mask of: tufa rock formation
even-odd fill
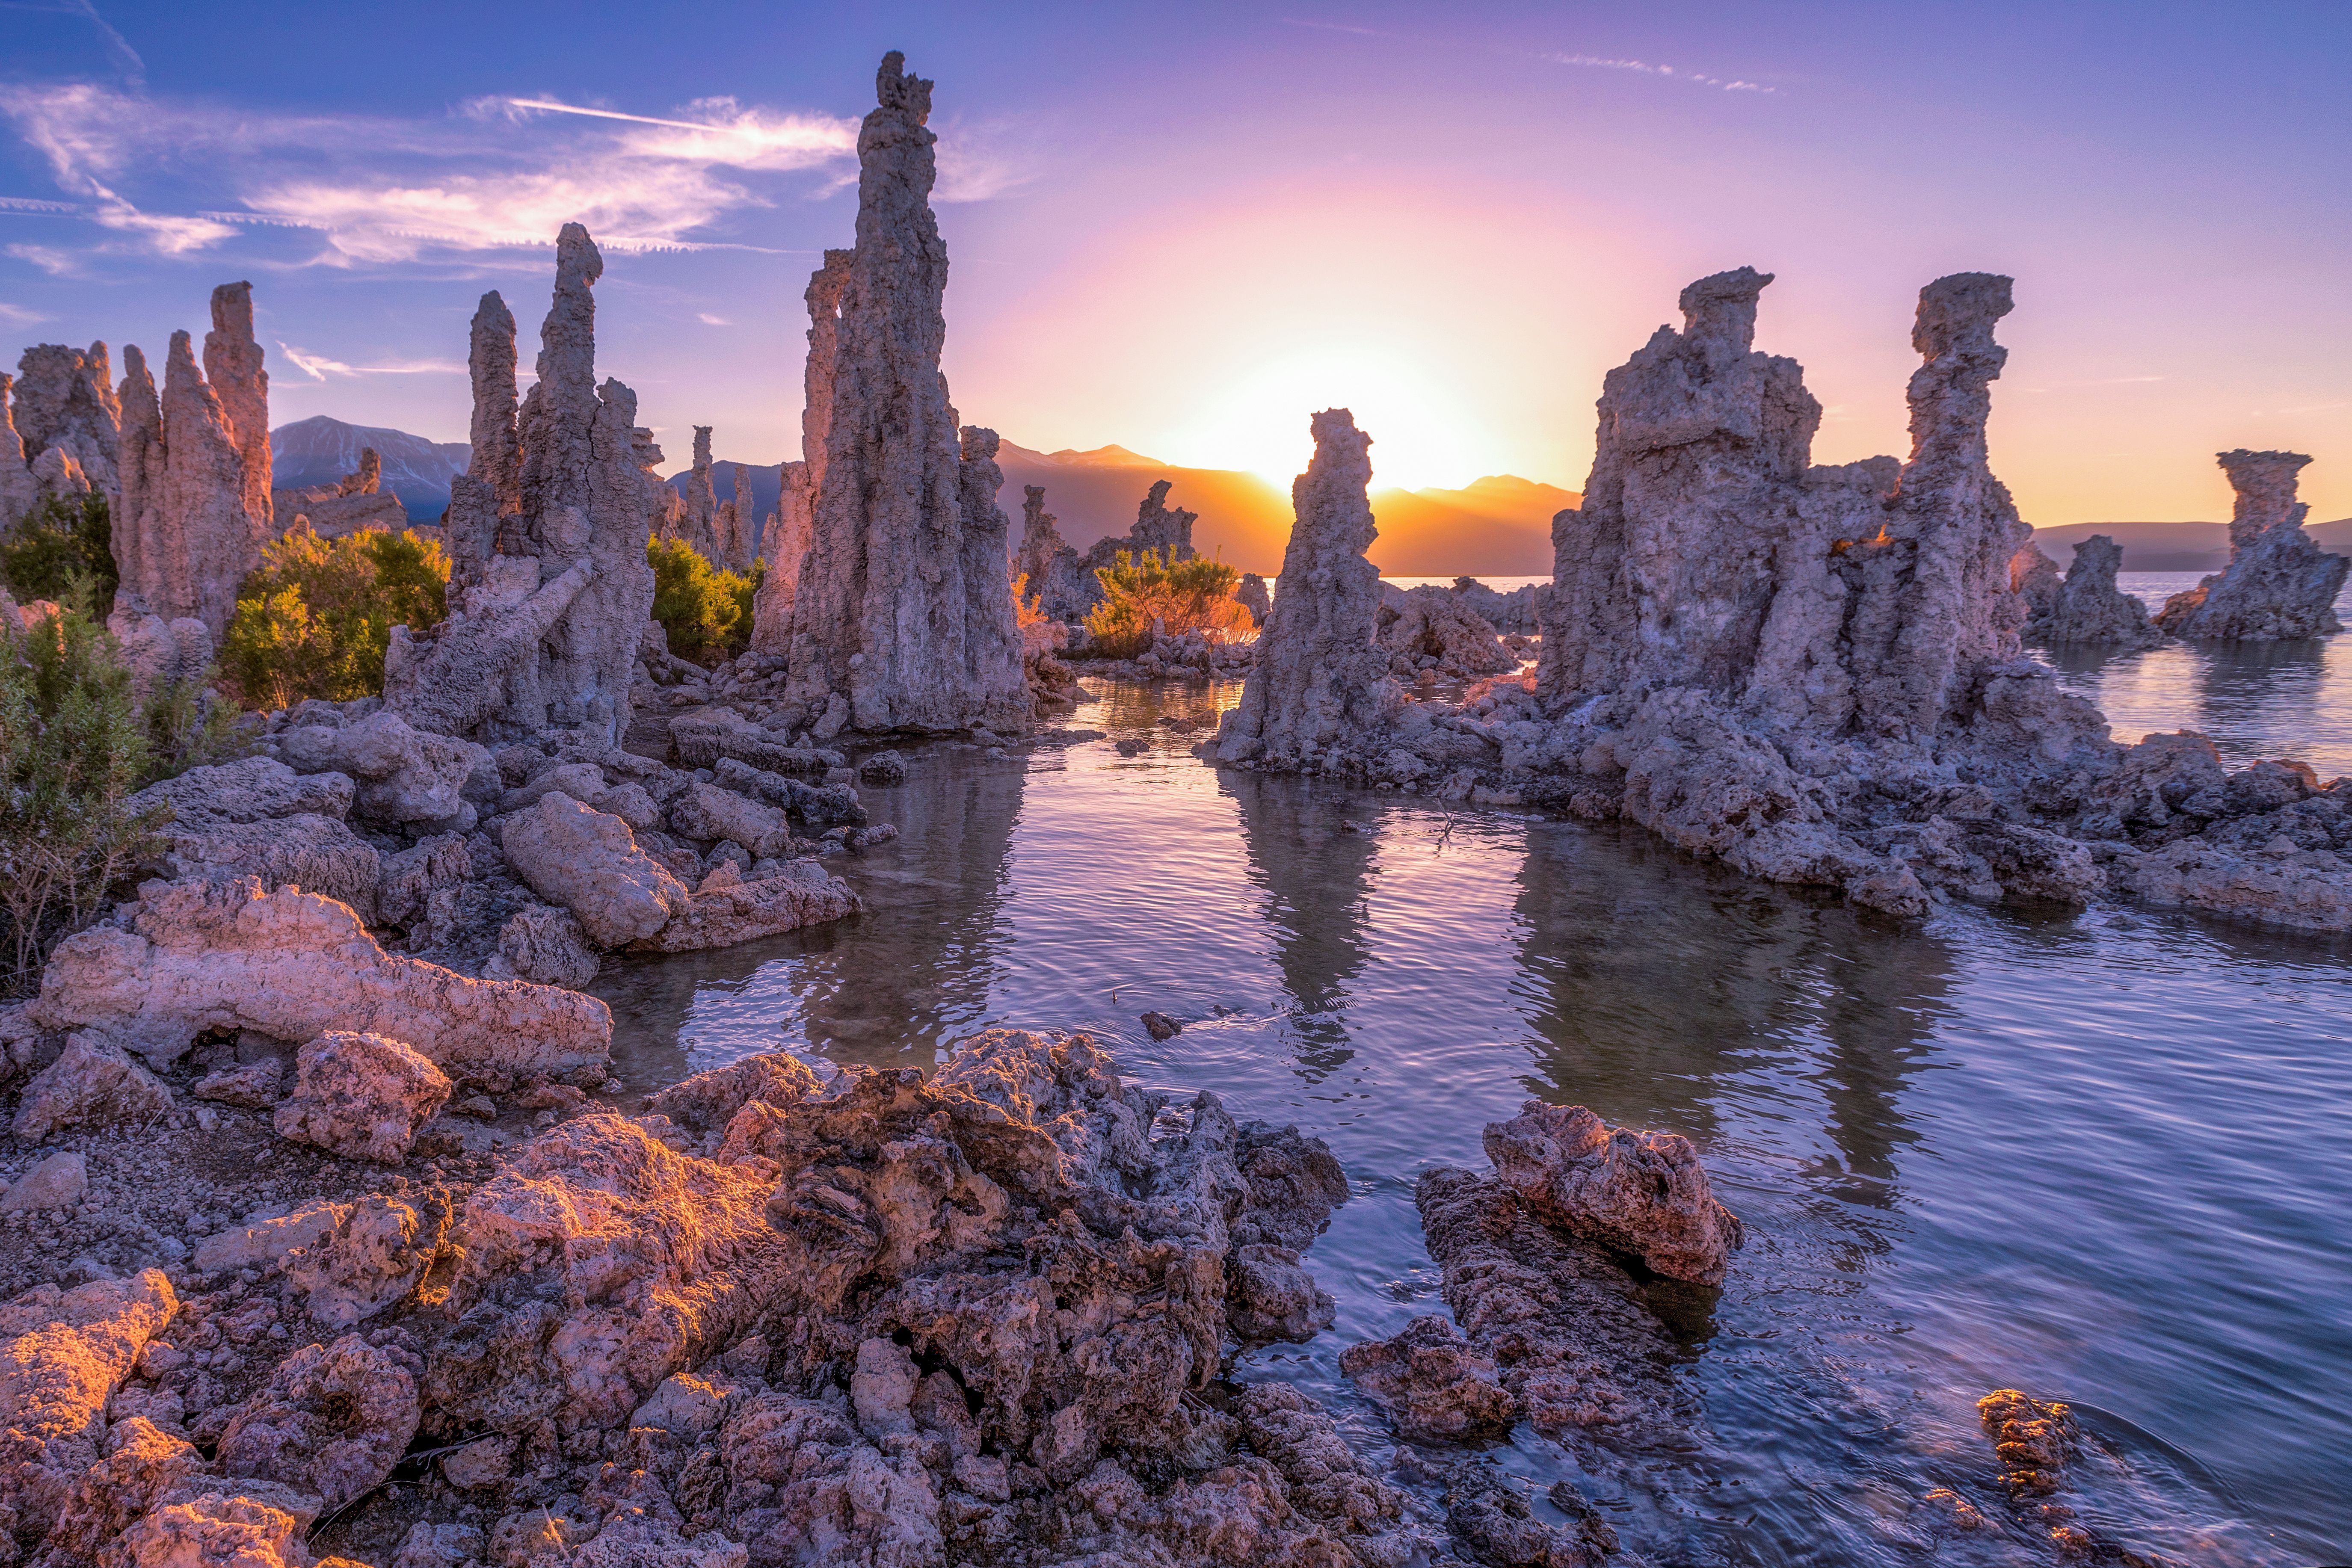
[[[334,538],[373,527],[399,532],[408,527],[407,514],[396,494],[382,489],[381,455],[373,447],[362,447],[358,468],[334,485],[272,491],[274,515],[285,533],[305,525],[322,538]]]
[[[723,565],[717,531],[719,507],[711,475],[711,426],[694,426],[693,465],[683,490],[683,507],[668,536],[689,546],[708,561]]]
[[[2042,606],[2028,596],[2025,640],[2049,645],[2144,649],[2165,642],[2165,633],[2151,623],[2147,610],[2137,599],[2118,590],[2116,580],[2124,550],[2105,535],[2095,535],[2075,545],[2074,562]],[[2032,594],[2047,591],[2029,567],[2028,579]]]
[[[112,503],[119,491],[117,459],[121,413],[111,383],[109,347],[100,340],[85,351],[60,345],[39,345],[24,350],[14,392],[13,423],[28,466],[54,449],[60,455],[52,466],[62,468],[66,459]]]
[[[41,489],[26,462],[23,444],[15,424],[10,395],[15,378],[0,373],[0,530],[11,528],[41,501]]]
[[[761,553],[766,568],[754,601],[754,622],[750,643],[752,653],[780,657],[789,652],[793,607],[802,563],[809,547],[813,528],[813,498],[809,486],[809,465],[803,460],[782,465],[779,510],[769,518]]]
[[[516,408],[512,318],[496,294],[484,297],[472,326],[471,367],[476,399],[472,470],[455,478],[447,528],[454,563],[449,619],[424,634],[395,627],[386,663],[385,703],[420,727],[486,740],[524,739],[551,726],[582,730],[609,745],[626,728],[629,685],[654,591],[645,555],[657,486],[649,472],[661,455],[635,421],[635,394],[615,380],[595,384],[593,288],[603,261],[585,227],[571,223],[558,239],[555,296],[542,327],[537,383]]]
[[[2232,558],[2222,573],[2208,576],[2197,588],[2172,596],[2157,616],[2157,625],[2168,633],[2192,640],[2264,642],[2326,636],[2343,629],[2334,609],[2352,559],[2324,553],[2303,529],[2309,506],[2295,499],[2298,471],[2312,460],[2301,454],[2236,450],[2217,455],[2236,492],[2230,533]]]
[[[251,283],[244,281],[215,287],[210,303],[213,329],[205,337],[204,371],[227,418],[243,469],[242,497],[244,507],[265,538],[272,536],[271,456],[268,401],[268,379],[263,352],[254,336]]]
[[[1024,486],[1024,530],[1014,566],[1015,573],[1025,580],[1024,593],[1048,619],[1065,621],[1081,620],[1092,603],[1100,601],[1099,582],[1082,564],[1078,552],[1066,542],[1058,532],[1056,517],[1044,509],[1045,487]]]
[[[121,518],[113,529],[121,599],[134,608],[173,622],[184,617],[200,620],[217,639],[233,615],[237,587],[258,562],[267,537],[267,513],[257,514],[248,506],[246,463],[226,407],[197,367],[188,332],[172,335],[159,410],[163,455],[159,486],[148,458],[140,488],[141,513]],[[143,365],[137,367],[137,394],[143,405],[146,380]],[[148,416],[142,405],[132,422],[143,430]]]
[[[815,504],[813,541],[794,586],[787,701],[814,721],[839,699],[849,725],[863,731],[948,731],[980,726],[1013,733],[1026,727],[1030,707],[1007,572],[1007,523],[993,497],[1002,481],[993,433],[959,426],[940,367],[947,256],[928,202],[935,177],[929,81],[903,74],[903,57],[892,52],[877,75],[878,107],[866,117],[859,135],[860,195],[855,250],[829,255],[809,290],[813,323],[805,432],[822,430],[822,444],[807,444]]]
[[[1316,455],[1292,489],[1296,517],[1274,600],[1257,646],[1257,662],[1238,705],[1225,715],[1215,743],[1220,760],[1291,769],[1376,741],[1401,698],[1389,674],[1390,654],[1376,644],[1381,602],[1379,574],[1364,555],[1378,534],[1368,499],[1370,438],[1357,429],[1349,411],[1333,409],[1312,417]]]

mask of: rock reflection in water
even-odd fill
[[[1353,1053],[1342,1011],[1349,987],[1372,956],[1366,934],[1370,879],[1379,841],[1379,811],[1360,805],[1351,816],[1347,803],[1328,797],[1318,800],[1309,780],[1229,771],[1219,776],[1220,793],[1234,800],[1254,883],[1266,891],[1265,909],[1285,988],[1293,1005],[1291,1023],[1300,1069],[1311,1082],[1339,1068]]]

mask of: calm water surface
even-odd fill
[[[1097,1030],[1147,1084],[1220,1092],[1236,1114],[1294,1123],[1330,1141],[1355,1190],[1307,1260],[1340,1303],[1338,1326],[1310,1345],[1254,1352],[1234,1375],[1295,1380],[1339,1410],[1353,1441],[1379,1452],[1387,1428],[1338,1373],[1339,1350],[1442,1306],[1410,1195],[1416,1173],[1436,1163],[1485,1168],[1479,1132],[1531,1095],[1691,1135],[1751,1237],[1709,1318],[1689,1325],[1688,1378],[1706,1412],[1694,1452],[1590,1474],[1524,1429],[1500,1457],[1542,1483],[1573,1475],[1654,1563],[2045,1562],[2021,1522],[1931,1549],[1912,1503],[1948,1485],[2009,1522],[1973,1401],[2001,1385],[2076,1403],[2095,1440],[2068,1500],[2110,1537],[2186,1562],[2292,1564],[2352,1559],[2352,1000],[2346,948],[2110,910],[2042,920],[1970,910],[1906,929],[1690,863],[1640,836],[1540,819],[1454,817],[1391,797],[1207,768],[1160,718],[1206,719],[1238,689],[1148,692],[1112,686],[1075,721],[1151,745],[1130,759],[1102,741],[996,761],[968,747],[916,749],[908,784],[866,795],[905,835],[850,866],[869,912],[825,931],[607,970],[625,1078],[635,1091],[760,1050],[791,1047],[850,1063],[929,1064],[951,1040],[992,1024]],[[2074,674],[2105,699],[2135,678],[2195,694],[2200,725],[2273,755],[2294,715],[2249,716],[2194,654],[2176,675]],[[1187,1021],[1179,1037],[1155,1043],[1136,1020],[1149,1008]]]

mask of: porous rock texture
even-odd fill
[[[636,424],[636,394],[616,381],[595,382],[593,287],[604,261],[584,226],[567,223],[557,240],[555,295],[542,328],[537,382],[516,408],[513,319],[497,295],[485,296],[473,324],[469,359],[475,400],[473,471],[456,479],[447,527],[453,557],[452,614],[430,632],[396,633],[386,656],[385,703],[419,726],[491,742],[527,738],[552,726],[581,729],[615,745],[628,724],[630,684],[654,591],[645,551],[656,506],[658,449]]]
[[[41,501],[41,490],[26,461],[22,440],[16,429],[12,403],[12,392],[15,378],[0,372],[0,529],[10,528]]]
[[[1215,742],[1220,761],[1295,769],[1375,743],[1402,700],[1389,674],[1390,656],[1376,644],[1381,604],[1378,572],[1364,556],[1378,533],[1369,502],[1370,437],[1357,429],[1350,412],[1334,408],[1313,416],[1315,456],[1293,487],[1295,518],[1274,601],[1257,644],[1257,660],[1238,705],[1224,716]]]
[[[748,575],[758,554],[757,525],[749,465],[739,463],[730,465],[733,489],[730,499],[719,504],[714,517],[714,529],[719,555],[715,564]]]
[[[1388,1412],[1400,1436],[1413,1441],[1454,1440],[1507,1430],[1515,1416],[1516,1401],[1500,1385],[1495,1361],[1469,1346],[1453,1322],[1444,1316],[1425,1315],[1413,1319],[1402,1333],[1386,1341],[1362,1341],[1344,1351],[1339,1364],[1346,1375]]]
[[[2324,553],[2303,528],[2309,505],[2295,499],[2299,471],[2312,460],[2300,454],[2239,449],[2217,455],[2236,496],[2230,529],[2231,559],[2222,573],[2207,576],[2198,587],[2173,596],[2158,614],[2157,624],[2166,632],[2189,640],[2264,642],[2324,636],[2343,630],[2334,609],[2352,559]]]
[[[2156,646],[2165,641],[2165,633],[2151,622],[2144,604],[2117,588],[2116,579],[2124,550],[2105,535],[2094,535],[2075,545],[2074,561],[2047,600],[2046,608],[2035,606],[2032,594],[2041,591],[2038,580],[2031,591],[2020,584],[2029,611],[2023,636],[2028,641],[2050,645],[2136,649]]]
[[[261,756],[230,763],[193,768],[133,795],[129,806],[142,813],[168,810],[170,819],[157,830],[163,848],[149,868],[167,879],[227,880],[251,874],[268,890],[294,885],[337,899],[366,915],[374,914],[383,857],[345,824],[355,794],[352,779],[334,771],[299,775],[282,762]]]
[[[271,452],[268,397],[268,377],[262,350],[254,334],[251,282],[242,281],[216,286],[210,298],[211,327],[204,344],[204,372],[225,413],[240,462],[240,499],[258,537],[272,538]]]
[[[794,587],[787,701],[810,721],[842,698],[849,726],[866,731],[1024,730],[1031,709],[1007,569],[1009,525],[994,499],[1003,480],[992,432],[960,428],[940,369],[947,256],[928,202],[936,176],[929,81],[904,74],[902,56],[891,53],[877,75],[878,107],[866,117],[859,134],[859,202],[855,250],[831,254],[809,291],[814,321],[832,297],[839,311],[827,334],[812,333],[810,365],[812,423],[823,425],[822,465],[809,450],[815,513],[812,543]]]
[[[1741,1224],[1713,1195],[1708,1178],[1688,1140],[1676,1134],[1610,1127],[1585,1106],[1557,1106],[1529,1100],[1517,1119],[1486,1125],[1483,1143],[1497,1176],[1533,1213],[1562,1230],[1635,1258],[1660,1275],[1709,1286],[1723,1281],[1728,1253],[1742,1242]]]
[[[421,824],[431,830],[472,828],[478,814],[467,793],[471,783],[496,772],[490,753],[480,745],[415,727],[390,708],[380,708],[352,722],[293,725],[273,737],[278,759],[299,774],[341,774],[355,782],[351,809],[358,818],[381,825]]]
[[[754,601],[754,622],[749,645],[753,653],[772,656],[784,656],[790,650],[793,609],[801,567],[813,536],[814,499],[810,486],[810,464],[803,460],[782,465],[779,510],[770,517],[761,550],[766,568]]]
[[[405,1158],[419,1131],[449,1098],[453,1085],[437,1066],[404,1043],[383,1035],[332,1030],[300,1048],[298,1059],[295,1090],[276,1108],[273,1120],[280,1136],[326,1148],[348,1156],[396,1165]]]
[[[1047,618],[1064,622],[1082,620],[1092,602],[1099,601],[1099,584],[1081,563],[1079,553],[1059,535],[1055,516],[1045,510],[1045,487],[1025,485],[1023,535],[1015,558],[1014,571],[1024,581],[1024,593]],[[1087,591],[1089,583],[1096,591],[1090,599]]]
[[[591,944],[611,949],[656,934],[686,907],[688,893],[676,878],[638,847],[629,824],[618,817],[594,810],[559,790],[550,790],[530,807],[501,820],[501,846],[517,873],[540,895],[572,913]]]
[[[119,573],[118,603],[167,622],[197,619],[216,639],[234,612],[236,590],[256,565],[269,531],[266,384],[254,346],[254,378],[231,389],[243,407],[261,398],[263,486],[257,510],[248,495],[247,458],[228,405],[197,366],[188,332],[173,334],[159,401],[143,358],[127,350],[123,392],[136,471],[115,514],[111,544]],[[245,355],[237,351],[222,359],[244,374]]]
[[[43,1030],[100,1030],[157,1063],[173,1061],[205,1030],[250,1028],[281,1040],[308,1041],[333,1029],[379,1033],[405,1042],[436,1064],[561,1075],[600,1072],[610,1051],[611,1016],[604,1002],[554,987],[470,979],[427,962],[385,953],[349,907],[323,896],[290,890],[268,893],[250,876],[215,882],[149,883],[109,921],[71,936],[55,949],[31,1014]]]
[[[47,343],[26,349],[21,356],[12,396],[13,426],[21,444],[20,461],[34,462],[55,450],[112,503],[119,492],[118,448],[121,413],[111,381],[109,346],[100,340],[85,350]]]
[[[1495,629],[1452,590],[1427,585],[1403,591],[1400,603],[1384,603],[1380,612],[1380,644],[1391,654],[1391,671],[1402,679],[1415,679],[1422,671],[1434,671],[1440,677],[1458,679],[1516,670],[1519,660],[1503,646]]]

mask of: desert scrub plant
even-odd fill
[[[1028,592],[1028,573],[1014,572],[1010,582],[1016,609],[1016,621],[1019,627],[1024,629],[1030,626],[1043,623],[1048,620],[1040,604],[1041,595]]]
[[[391,627],[401,623],[421,632],[444,619],[449,563],[442,548],[410,530],[364,529],[327,541],[305,525],[264,547],[262,564],[244,583],[221,649],[223,671],[248,707],[283,708],[310,696],[338,702],[381,694]]]
[[[663,626],[671,653],[710,668],[747,646],[753,621],[752,602],[765,569],[758,563],[748,576],[715,567],[684,540],[648,539],[646,560],[655,572],[656,587],[652,618]]]
[[[1122,549],[1110,567],[1096,569],[1105,597],[1088,614],[1089,653],[1110,658],[1129,658],[1150,650],[1156,621],[1170,636],[1197,631],[1213,642],[1241,640],[1254,626],[1246,609],[1231,597],[1239,578],[1238,570],[1212,558],[1195,557],[1163,564],[1157,551],[1146,550],[1139,560]]]
[[[117,643],[102,625],[77,611],[64,610],[28,627],[0,625],[0,996],[30,990],[55,944],[90,923],[104,907],[112,890],[147,860],[170,808],[134,809],[131,797],[148,783],[239,749],[232,708],[191,682],[141,695]]]
[[[50,496],[0,537],[0,577],[20,601],[49,600],[71,606],[100,619],[110,611],[119,577],[110,547],[110,513],[105,496],[95,492],[79,497]]]

